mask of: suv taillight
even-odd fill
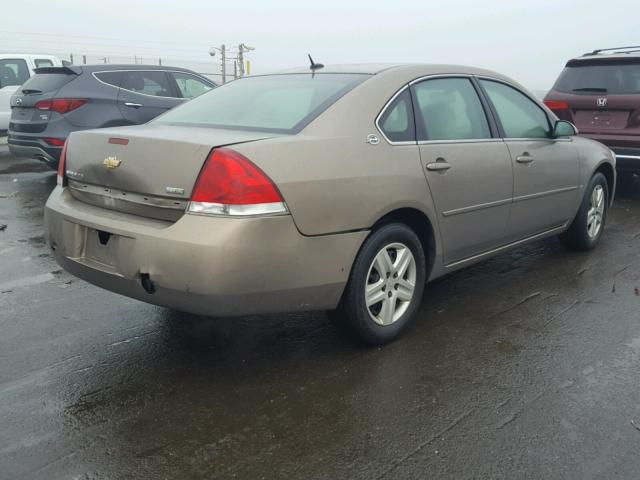
[[[238,216],[283,214],[289,211],[278,189],[265,173],[244,156],[229,148],[217,148],[212,150],[199,175],[192,194],[187,212],[206,215],[221,215]]]
[[[57,180],[57,186],[66,186],[66,158],[68,142],[68,138],[64,144],[62,149],[61,154],[58,165]]]
[[[552,110],[567,110],[569,109],[569,105],[568,103],[563,101],[545,100],[544,102],[547,107]]]
[[[86,104],[89,101],[86,99],[55,99],[51,100],[41,100],[35,104],[35,108],[46,111],[54,111],[61,114],[64,114],[74,110]]]

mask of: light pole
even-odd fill
[[[215,57],[216,51],[220,51],[221,63],[221,68],[222,84],[226,83],[226,48],[225,44],[222,44],[221,47],[211,47],[209,51],[210,56]]]

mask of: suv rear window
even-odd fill
[[[68,83],[76,77],[76,75],[72,73],[37,73],[22,86],[22,91],[49,92],[56,91],[64,85]]]
[[[187,124],[222,128],[285,133],[295,133],[303,128],[344,94],[369,77],[365,74],[323,74],[290,74],[247,77],[218,87],[176,108],[157,118],[155,122],[165,124]]]
[[[640,94],[640,63],[631,63],[627,62],[621,63],[611,61],[594,63],[580,62],[570,62],[560,75],[554,87],[555,91],[578,94],[598,94],[602,93],[613,94]]]

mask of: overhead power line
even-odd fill
[[[123,40],[122,38],[118,38],[83,35],[74,35],[54,33],[29,32],[8,30],[0,30],[0,33],[16,34],[21,35],[28,35],[40,37],[44,36],[51,37],[65,38],[88,39],[106,40],[110,42]],[[138,43],[150,43],[168,45],[188,45],[193,47],[206,49],[208,42],[204,41],[201,43],[186,42],[162,41],[156,40],[137,39],[133,40],[128,40]]]

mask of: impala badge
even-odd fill
[[[103,166],[104,165],[109,169],[114,169],[120,166],[121,162],[122,161],[118,159],[114,156],[110,156],[106,158],[105,158],[103,162]]]
[[[171,194],[183,195],[185,191],[184,188],[175,187],[171,187],[167,186],[165,189],[166,193]]]

